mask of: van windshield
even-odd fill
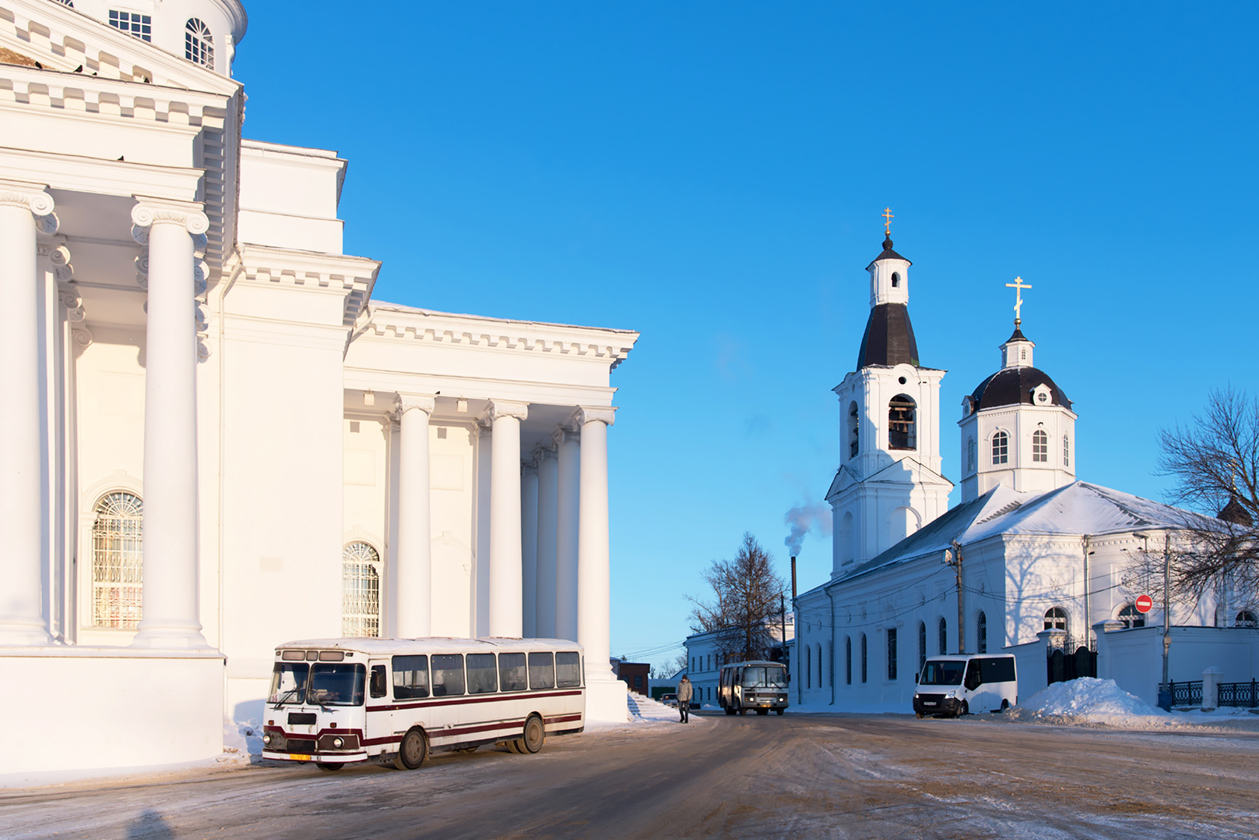
[[[951,661],[929,661],[925,663],[920,681],[924,685],[961,685],[966,663]]]
[[[785,669],[780,667],[748,667],[744,669],[742,685],[746,687],[773,687],[782,688],[786,687]]]

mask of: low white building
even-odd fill
[[[908,261],[894,251],[889,234],[882,252],[871,265],[871,315],[859,351],[858,368],[835,389],[841,400],[842,460],[829,494],[836,522],[830,579],[798,596],[796,649],[792,657],[792,702],[854,710],[909,711],[917,672],[926,656],[947,653],[1017,652],[1022,693],[1045,686],[1053,645],[1073,650],[1095,644],[1096,634],[1163,624],[1161,600],[1147,616],[1136,611],[1135,599],[1150,588],[1133,573],[1139,559],[1186,538],[1185,527],[1204,520],[1195,514],[1075,479],[1075,412],[1062,387],[1033,364],[1033,344],[1021,331],[1022,281],[1017,279],[1015,332],[1001,346],[1001,367],[964,399],[961,421],[961,503],[946,513],[941,503],[951,484],[939,473],[937,390],[944,371],[921,366],[908,310]],[[1208,599],[1191,606],[1172,606],[1169,624],[1201,628],[1247,622],[1255,593],[1230,592],[1227,604]],[[1196,681],[1211,664],[1257,662],[1236,653],[1237,638],[1221,632],[1216,654],[1198,640],[1193,648],[1171,648],[1169,678]],[[1099,671],[1123,678],[1122,686],[1154,702],[1162,674],[1159,668],[1138,670],[1099,663]],[[1252,680],[1255,665],[1240,666],[1223,680]],[[1249,631],[1249,645],[1259,653],[1259,635]]]
[[[690,635],[684,640],[687,662],[686,674],[692,682],[695,693],[694,701],[706,705],[715,705],[717,701],[717,689],[721,665],[734,661],[723,651],[722,636],[729,637],[728,631],[712,631]],[[795,628],[792,614],[788,612],[785,616],[776,616],[766,623],[767,635],[779,652],[778,656],[785,657],[790,650]],[[786,652],[783,645],[784,634],[787,641]]]
[[[229,72],[248,21],[239,0],[132,0],[122,12],[99,0],[0,0],[0,284],[10,317],[0,336],[0,522],[8,540],[0,609],[0,713],[20,723],[5,746],[4,772],[154,765],[205,758],[221,752],[223,720],[259,718],[275,644],[289,639],[349,635],[537,636],[576,639],[586,647],[589,716],[623,720],[626,690],[608,669],[608,436],[615,412],[610,374],[637,341],[632,331],[494,319],[378,302],[371,297],[380,263],[344,253],[337,206],[347,163],[334,152],[242,140],[245,93]]]

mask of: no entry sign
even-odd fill
[[[1137,611],[1143,614],[1147,613],[1152,609],[1153,603],[1152,597],[1146,593],[1138,597],[1135,602],[1135,607]]]

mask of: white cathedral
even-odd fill
[[[960,504],[946,508],[952,483],[942,475],[939,390],[945,371],[922,364],[909,313],[909,261],[895,251],[888,228],[881,252],[869,266],[871,309],[855,367],[835,389],[840,405],[841,463],[826,497],[833,510],[833,559],[829,580],[798,597],[791,701],[852,711],[910,711],[915,677],[927,655],[1002,652],[1017,655],[1021,696],[1047,685],[1049,653],[1055,648],[1097,647],[1099,672],[1153,705],[1161,677],[1163,603],[1145,616],[1134,607],[1141,583],[1133,574],[1140,556],[1154,556],[1181,539],[1195,514],[1075,479],[1075,413],[1065,391],[1033,362],[1034,344],[1021,331],[1022,291],[1031,287],[1016,278],[1015,331],[1001,346],[1001,366],[964,398],[959,426],[962,452]],[[1250,681],[1259,671],[1252,593],[1229,593],[1191,606],[1169,603],[1170,680],[1198,680],[1207,666],[1218,666],[1228,678]]]
[[[638,339],[636,332],[451,314],[373,300],[380,262],[343,253],[337,206],[347,164],[335,152],[242,139],[245,96],[230,67],[248,22],[239,0],[0,0],[0,287],[10,315],[0,338],[0,524],[9,546],[0,558],[0,712],[11,725],[0,773],[151,766],[208,758],[222,752],[224,720],[260,717],[275,645],[289,639],[349,635],[539,636],[575,639],[585,646],[590,718],[625,719],[625,687],[609,671],[608,433],[615,413],[610,375]]]

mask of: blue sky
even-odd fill
[[[233,70],[249,95],[244,133],[248,138],[336,150],[351,161],[341,204],[346,252],[383,260],[376,298],[439,310],[639,330],[640,344],[613,376],[620,411],[610,435],[612,523],[612,654],[661,663],[672,660],[688,630],[686,594],[704,595],[700,573],[713,558],[731,556],[748,530],[788,569],[784,514],[795,505],[820,503],[839,461],[839,410],[831,389],[853,368],[868,309],[867,264],[881,251],[883,208],[892,207],[895,248],[913,262],[910,307],[923,365],[943,369],[941,433],[946,477],[958,480],[960,399],[999,366],[998,346],[1012,331],[1013,277],[1027,281],[1022,331],[1037,344],[1036,361],[1076,404],[1079,478],[1162,501],[1170,485],[1154,473],[1158,429],[1190,419],[1213,389],[1230,385],[1259,396],[1254,347],[1258,273],[1252,253],[1259,226],[1259,5],[1245,2],[971,3],[514,2],[371,4],[348,14],[343,3],[255,3]],[[801,592],[824,581],[830,570],[830,540],[810,533],[799,558]]]

